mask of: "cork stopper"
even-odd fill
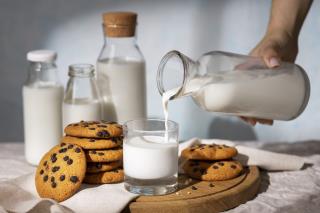
[[[108,36],[109,37],[132,37],[135,35],[135,31],[137,16],[137,14],[132,12],[108,12],[110,13],[105,13],[103,14],[104,34]]]

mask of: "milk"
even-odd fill
[[[23,86],[23,104],[24,126],[25,151],[25,155],[28,162],[34,165],[38,164],[42,156],[50,149],[54,146],[59,143],[62,136],[62,109],[63,91],[63,87],[59,86],[43,87],[39,88],[35,87]]]
[[[92,101],[85,99],[78,99],[73,103],[63,103],[63,127],[65,127],[69,124],[78,122],[82,120],[87,121],[97,121],[101,120],[101,105],[99,101],[92,102]]]
[[[124,141],[123,146],[124,153],[123,160],[125,175],[132,178],[141,179],[160,179],[164,178],[171,177],[177,174],[178,166],[178,143],[175,141],[164,143],[163,144],[164,138],[159,136],[145,136],[143,137],[133,137],[128,141]]]
[[[144,62],[132,61],[128,61],[120,59],[114,59],[110,60],[99,60],[97,64],[98,76],[98,85],[103,101],[103,119],[108,120],[117,121],[122,124],[126,121],[146,117],[146,100],[145,77],[145,66]]]
[[[176,88],[166,91],[163,95],[162,100],[165,117],[167,120],[167,103],[169,99],[191,95],[196,103],[206,111],[232,115],[252,117],[276,120],[291,120],[301,113],[303,109],[307,92],[304,77],[301,72],[283,72],[279,74],[270,73],[277,71],[272,70],[256,70],[248,71],[234,70],[221,73],[216,72],[215,74],[194,78],[188,82],[183,90],[177,94],[180,88]],[[259,76],[255,72],[260,72]]]

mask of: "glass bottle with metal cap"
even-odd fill
[[[87,64],[77,64],[73,65],[70,65],[68,74],[70,78],[68,82],[63,103],[63,127],[65,127],[69,124],[81,121],[81,120],[90,121],[99,121],[101,118],[101,104],[98,90],[94,76],[94,69],[93,65]]]
[[[55,145],[59,143],[62,135],[62,112],[61,110],[63,98],[63,88],[58,79],[57,67],[55,63],[57,56],[56,52],[49,50],[38,50],[34,51],[28,52],[27,59],[29,62],[28,78],[23,87],[23,103],[24,125],[25,155],[28,162],[34,165],[37,165],[44,154]]]

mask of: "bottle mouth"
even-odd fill
[[[73,64],[69,66],[69,70],[68,75],[71,77],[93,77],[94,75],[94,66],[90,64]]]
[[[157,73],[157,84],[158,90],[161,96],[167,91],[171,90],[172,89],[177,89],[176,95],[172,96],[172,99],[176,98],[181,92],[183,89],[185,87],[188,75],[189,59],[184,55],[178,51],[174,50],[169,52],[161,59],[161,60]]]

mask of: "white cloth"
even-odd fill
[[[257,198],[229,211],[232,212],[276,212],[282,210],[281,212],[285,212],[283,206],[288,207],[289,212],[306,212],[304,210],[316,210],[320,208],[320,197],[319,193],[320,189],[320,155],[312,156],[308,158],[288,155],[278,154],[246,147],[229,141],[215,140],[202,140],[203,143],[222,143],[236,146],[241,154],[247,155],[245,162],[251,165],[261,165],[264,169],[279,170],[291,170],[300,169],[303,163],[312,163],[315,165],[299,171],[268,173],[262,172],[263,178],[260,193]],[[0,212],[10,211],[15,212],[120,212],[136,195],[125,191],[122,184],[108,184],[97,186],[83,185],[80,191],[66,201],[59,203],[49,199],[40,199],[35,190],[33,173],[18,177],[18,178],[0,182]],[[10,167],[11,162],[22,160],[16,160],[15,155],[4,155],[11,159],[2,158],[2,154],[3,150],[0,143],[0,177],[3,181],[5,177],[4,167]],[[180,145],[181,148],[200,141],[193,139]],[[293,208],[295,202],[299,202],[299,208]],[[6,161],[5,165],[1,164]],[[9,173],[7,176],[11,177]]]

